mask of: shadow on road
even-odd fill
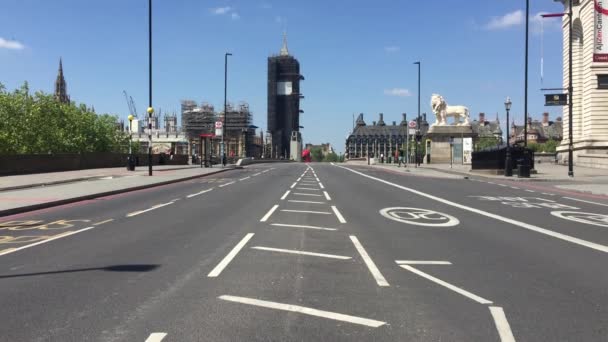
[[[149,272],[157,269],[161,265],[153,264],[128,264],[124,265],[115,265],[103,267],[74,269],[68,270],[63,270],[43,272],[28,273],[8,275],[0,275],[0,279],[20,277],[36,276],[43,275],[47,275],[78,272],[95,271],[127,272]]]

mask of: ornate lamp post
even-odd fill
[[[507,117],[506,122],[506,135],[507,143],[506,156],[505,163],[504,176],[512,176],[513,174],[511,156],[510,142],[509,127],[509,114],[511,107],[512,103],[510,97],[507,97],[504,103]]]

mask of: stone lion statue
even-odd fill
[[[449,106],[441,95],[437,94],[432,94],[431,99],[431,107],[433,112],[436,116],[436,122],[432,126],[436,125],[441,126],[447,125],[447,117],[449,116],[454,117],[455,123],[453,124],[463,126],[470,125],[470,121],[469,110],[467,107],[459,105],[455,106]]]

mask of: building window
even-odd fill
[[[608,74],[599,74],[598,76],[597,74],[598,84],[598,89],[608,89]]]

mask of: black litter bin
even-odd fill
[[[530,176],[530,172],[531,168],[530,165],[526,159],[522,159],[518,160],[518,164],[517,168],[518,172],[518,178],[529,178]]]
[[[134,171],[135,169],[135,158],[133,156],[129,155],[127,158],[127,170],[130,171]]]

